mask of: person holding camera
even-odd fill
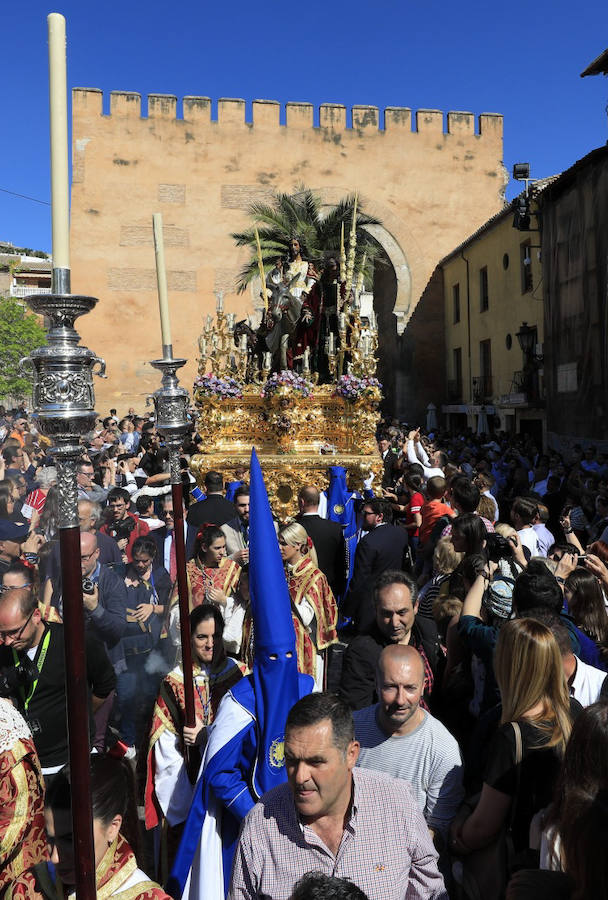
[[[7,682],[7,691],[29,724],[47,786],[50,780],[68,760],[68,738],[65,685],[64,630],[62,624],[45,622],[31,587],[14,589],[0,593],[0,678]],[[85,634],[85,657],[90,700],[88,712],[92,736],[94,732],[93,715],[113,693],[116,683],[116,676],[103,644],[88,629]]]
[[[100,531],[112,537],[116,542],[123,556],[123,562],[132,562],[132,548],[136,539],[149,534],[149,527],[135,515],[129,512],[130,495],[127,489],[121,488],[114,488],[108,494],[108,505],[111,515],[111,520],[101,527]]]

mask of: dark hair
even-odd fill
[[[565,587],[571,594],[568,603],[569,611],[575,623],[581,630],[595,641],[601,643],[608,643],[608,617],[601,588],[598,580],[594,574],[582,567],[578,567],[566,578]]]
[[[137,497],[135,502],[136,510],[139,515],[143,515],[149,508],[153,501],[153,496],[146,494],[142,494]]]
[[[206,524],[197,533],[195,544],[195,556],[199,556],[204,545],[207,549],[213,542],[219,538],[225,538],[224,532],[222,531],[220,527],[212,524]]]
[[[204,603],[193,609],[189,616],[190,632],[191,637],[202,622],[209,619],[213,619],[215,623],[213,655],[210,667],[211,672],[217,672],[222,670],[226,662],[227,657],[223,642],[224,619],[218,607],[212,604]]]
[[[137,538],[134,542],[131,549],[131,554],[132,558],[136,554],[144,554],[151,557],[153,561],[157,553],[157,545],[153,538],[148,535],[144,535]]]
[[[423,480],[422,476],[414,472],[409,471],[405,475],[403,479],[405,485],[413,491],[420,491],[423,484]]]
[[[235,502],[239,497],[244,496],[250,496],[250,490],[249,485],[243,484],[234,492],[233,501]]]
[[[392,523],[392,513],[391,508],[387,502],[380,498],[371,498],[373,499],[363,501],[362,509],[368,507],[371,511],[373,513],[377,515],[383,515],[384,522]]]
[[[11,498],[10,496],[11,492],[11,487],[13,487],[14,481],[10,478],[7,478],[0,480],[0,518],[9,518],[9,514],[7,504]]]
[[[423,481],[424,477],[424,469],[422,465],[418,463],[410,463],[407,471],[409,475],[419,476]]]
[[[326,719],[330,719],[332,726],[332,744],[345,755],[349,744],[355,739],[354,722],[351,710],[347,703],[336,694],[328,692],[312,693],[301,698],[291,709],[288,714],[285,728],[286,736],[290,729],[316,725]]]
[[[413,578],[408,574],[402,571],[394,570],[387,570],[378,577],[374,585],[374,606],[378,605],[380,594],[384,589],[394,584],[402,585],[408,588],[411,594],[412,604],[415,605],[418,597],[418,590],[417,585]]]
[[[5,575],[15,573],[22,575],[30,586],[34,584],[34,571],[31,567],[24,564],[20,559],[16,559],[10,563],[10,564],[3,574]]]
[[[542,608],[527,610],[526,617],[545,624],[552,632],[556,640],[562,657],[573,652],[572,643],[569,632],[560,616],[552,610],[546,607]]]
[[[18,446],[5,446],[2,450],[2,454],[4,458],[7,468],[10,468],[14,460],[17,456],[23,452],[22,448],[19,444]]]
[[[466,513],[453,518],[451,523],[453,536],[455,531],[462,535],[466,543],[466,555],[482,553],[487,536],[487,530],[485,524],[481,518],[474,513]]]
[[[517,496],[513,501],[511,508],[511,512],[519,516],[525,525],[530,525],[538,514],[538,506],[536,500],[528,497]]]
[[[102,754],[95,754],[90,757],[92,811],[94,819],[99,819],[107,827],[116,815],[120,815],[123,820],[120,831],[131,846],[137,859],[140,849],[139,825],[135,797],[135,782],[133,770],[129,762],[125,758],[118,759]],[[51,809],[64,810],[71,810],[71,778],[70,767],[66,764],[53,779],[46,793],[45,805]]]
[[[516,578],[512,598],[513,609],[517,616],[526,616],[528,610],[542,607],[546,607],[559,614],[563,606],[563,596],[558,582],[542,561],[531,560],[526,569]]]
[[[441,450],[437,450],[436,453],[438,462],[441,469],[445,469],[445,468],[448,463],[448,457],[445,451]]]
[[[208,492],[221,492],[223,489],[223,478],[220,472],[214,471],[210,471],[206,473],[204,480],[205,486]]]
[[[608,895],[608,868],[605,863],[606,829],[608,821],[608,701],[602,700],[584,709],[575,720],[563,760],[549,817],[561,839],[566,871],[574,880],[576,887],[571,897],[581,900]],[[594,865],[589,865],[589,859],[594,859]]]
[[[466,476],[460,475],[453,478],[450,485],[453,500],[458,506],[462,513],[474,513],[478,506],[481,494],[478,486],[471,481]]]
[[[130,494],[125,488],[115,487],[110,490],[107,495],[107,502],[109,503],[115,500],[123,499],[128,508],[130,501]]]
[[[309,872],[300,878],[295,885],[289,900],[368,900],[368,896],[356,885],[347,879],[327,875],[321,872]]]

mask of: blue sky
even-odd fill
[[[120,90],[220,97],[259,98],[352,104],[504,113],[505,119],[504,162],[510,172],[513,162],[530,161],[533,177],[543,177],[564,169],[608,139],[608,79],[602,76],[580,79],[580,72],[608,46],[608,3],[604,0],[513,0],[507,3],[442,0],[330,0],[288,4],[264,0],[257,2],[208,3],[203,0],[121,0],[68,0],[53,7],[38,0],[2,4],[3,46],[0,58],[0,82],[3,87],[3,130],[0,151],[0,240],[50,251],[50,207],[10,195],[8,191],[49,202],[47,49],[46,14],[54,10],[66,15],[68,34],[68,85]]]

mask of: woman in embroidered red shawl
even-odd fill
[[[185,727],[184,675],[180,663],[163,680],[154,710],[149,743],[145,820],[147,829],[156,827],[164,816],[170,827],[177,826],[186,819],[195,790],[185,766],[184,749],[187,745],[197,773],[206,741],[208,727],[213,722],[220,702],[224,695],[242,676],[244,668],[226,656],[222,638],[224,625],[221,613],[213,604],[201,604],[190,613],[190,627],[193,667],[195,712],[197,723],[193,728]]]
[[[295,522],[282,527],[279,532],[279,545],[286,572],[287,581],[292,603],[292,612],[295,630],[299,672],[313,676],[318,689],[323,690],[325,679],[325,650],[338,639],[336,629],[338,612],[336,602],[325,576],[317,567],[317,558],[313,543],[302,525]]]
[[[220,528],[214,525],[205,525],[198,532],[195,545],[195,558],[186,564],[190,606],[190,610],[204,603],[211,603],[219,608],[227,626],[230,622],[234,609],[234,596],[240,573],[241,566],[226,556],[226,539]],[[180,647],[178,594],[176,584],[171,600],[171,611],[169,619],[169,631],[175,647]]]
[[[108,898],[116,896],[137,900],[170,900],[169,896],[138,867],[135,853],[126,837],[137,847],[139,843],[133,772],[128,761],[115,759],[99,754],[91,757],[91,785],[97,896]],[[45,816],[49,848],[57,876],[54,880],[46,863],[42,863],[27,871],[14,881],[5,896],[6,900],[43,900],[56,900],[74,897],[75,873],[77,862],[74,851],[72,834],[70,774],[67,765],[55,777],[46,796]]]

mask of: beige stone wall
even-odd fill
[[[177,102],[174,96],[155,95],[147,97],[147,117],[142,117],[140,94],[112,91],[109,116],[102,113],[102,92],[80,88],[73,92],[72,290],[99,298],[97,310],[78,322],[84,342],[108,360],[108,381],[97,382],[97,408],[102,412],[115,405],[120,411],[158,387],[158,374],[146,364],[160,352],[151,220],[154,211],[163,214],[174,351],[190,359],[182,380],[188,388],[196,371],[197,338],[202,317],[215,308],[215,290],[225,290],[225,309],[244,314],[253,310],[253,292],[236,296],[233,280],[246,255],[235,248],[229,234],[247,225],[246,209],[253,200],[269,200],[276,189],[289,192],[303,184],[319,192],[327,205],[356,190],[365,209],[383,222],[384,228],[375,232],[396,269],[397,295],[393,300],[399,331],[403,331],[438,261],[502,206],[505,178],[502,156],[502,116],[480,114],[477,134],[474,114],[387,108],[382,117],[376,107],[353,106],[348,128],[346,107],[330,104],[319,107],[319,125],[313,125],[314,106],[304,103],[288,103],[283,126],[278,102],[253,101],[252,122],[247,122],[245,101],[219,99],[217,121],[212,120],[209,98],[183,98],[183,118],[176,118]]]

